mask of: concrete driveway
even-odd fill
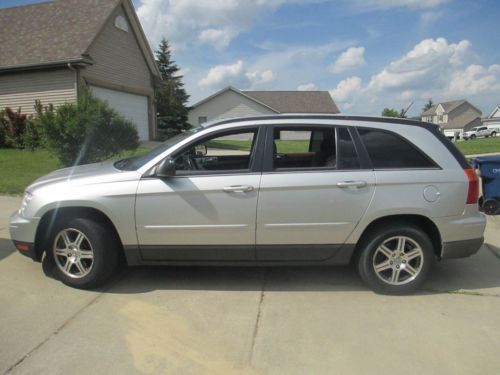
[[[438,264],[424,291],[412,296],[394,297],[376,295],[364,287],[350,268],[158,268],[146,267],[126,269],[106,290],[90,292],[71,289],[45,275],[42,266],[16,253],[8,240],[7,215],[19,205],[19,198],[0,197],[0,374],[335,374],[500,374],[500,220],[489,220],[486,246],[472,258]]]

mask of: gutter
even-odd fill
[[[93,65],[93,60],[88,58],[80,58],[78,59],[74,59],[59,61],[40,63],[20,65],[6,66],[0,67],[0,74],[2,73],[20,71],[34,70],[47,69],[59,67],[67,67],[71,69],[74,68],[71,64],[78,65]]]

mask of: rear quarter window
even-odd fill
[[[358,131],[370,158],[375,169],[390,169],[413,168],[435,168],[437,166],[431,159],[415,146],[400,136],[392,132],[375,129],[370,129],[360,128]]]

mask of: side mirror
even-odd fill
[[[155,175],[158,177],[172,177],[176,175],[175,162],[176,161],[172,158],[170,157],[166,157],[158,166]]]

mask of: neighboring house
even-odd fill
[[[461,138],[464,132],[469,130],[473,127],[481,125],[481,118],[482,112],[466,100],[453,101],[440,103],[421,114],[421,121],[437,124],[446,134],[459,134],[460,138]]]
[[[219,119],[258,115],[288,113],[330,113],[334,114],[340,112],[337,106],[327,91],[241,91],[232,87],[228,87],[196,103],[189,112],[189,123],[196,127],[205,122]]]
[[[500,130],[500,106],[497,106],[491,113],[487,118],[482,118],[482,122],[484,126],[499,128]]]
[[[43,105],[52,104],[57,107],[67,102],[74,102],[84,87],[88,87],[98,97],[104,99],[121,114],[135,123],[141,140],[155,139],[156,131],[156,113],[154,101],[154,86],[161,76],[131,1],[127,0],[55,0],[50,2],[0,9],[0,109],[10,107],[28,114],[33,113],[35,100],[41,100]]]

